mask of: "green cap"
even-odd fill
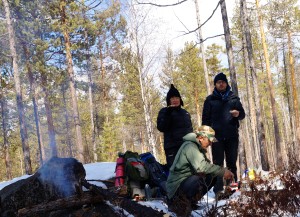
[[[195,133],[196,133],[197,136],[204,136],[208,138],[211,142],[218,142],[218,141],[215,137],[215,132],[211,127],[204,125],[203,125],[199,127],[198,128]]]

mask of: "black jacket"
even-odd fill
[[[157,128],[159,131],[164,133],[164,150],[169,149],[177,147],[179,148],[183,142],[183,137],[188,133],[193,132],[193,129],[190,114],[184,109],[179,106],[174,108],[168,107],[162,108],[159,112],[157,119]]]
[[[229,90],[225,96],[222,96],[218,91],[214,90],[214,92],[206,98],[203,109],[202,118],[202,125],[207,125],[212,127],[215,131],[217,140],[221,140],[225,138],[231,138],[238,137],[239,120],[243,120],[245,116],[245,112],[241,103],[239,97],[233,94],[233,92]],[[229,111],[234,109],[240,112],[238,117],[232,117]]]

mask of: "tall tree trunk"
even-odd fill
[[[66,18],[65,7],[66,2],[65,0],[61,0],[60,5],[61,21],[63,28],[63,34],[65,43],[66,55],[67,68],[69,76],[69,84],[71,93],[73,112],[74,121],[75,125],[76,135],[77,157],[80,162],[85,163],[84,149],[82,141],[82,135],[81,128],[80,117],[78,109],[77,99],[75,86],[75,82],[73,66],[71,50],[71,45],[69,35],[67,28]]]
[[[279,126],[277,114],[278,114],[275,101],[274,92],[274,86],[271,75],[271,71],[269,58],[269,54],[267,48],[264,30],[263,25],[263,21],[260,10],[259,1],[260,0],[256,0],[256,7],[258,11],[260,29],[262,45],[263,45],[264,55],[266,63],[266,69],[268,80],[268,85],[270,94],[271,108],[271,114],[273,121],[274,132],[275,142],[276,151],[277,155],[276,154],[277,158],[275,161],[276,164],[275,167],[281,167],[283,166],[281,145],[282,146],[279,128]]]
[[[14,77],[16,93],[16,98],[18,110],[19,118],[20,130],[22,145],[24,160],[25,170],[26,174],[32,174],[32,169],[31,165],[30,152],[28,141],[28,137],[27,133],[24,109],[22,98],[22,91],[20,81],[20,76],[18,68],[18,63],[16,49],[15,36],[13,26],[11,20],[9,5],[7,0],[3,0],[7,25],[7,27],[9,38],[10,51],[11,53],[13,65]]]
[[[94,162],[97,162],[97,145],[95,141],[95,132],[94,115],[94,108],[93,97],[93,93],[92,86],[93,88],[92,72],[89,70],[88,72],[89,86],[88,92],[89,98],[90,115],[91,123],[91,139],[93,147],[93,158]]]
[[[92,77],[93,72],[92,71],[89,66],[90,64],[89,57],[90,59],[89,49],[88,34],[86,30],[85,31],[85,37],[86,51],[86,55],[87,67],[86,67],[88,78],[88,95],[90,112],[91,130],[91,140],[93,148],[93,161],[96,162],[97,162],[97,145],[95,141],[95,131],[94,116],[94,112],[93,93],[93,87],[94,85]]]
[[[243,33],[245,37],[247,45],[247,50],[249,62],[250,69],[253,82],[253,85],[255,97],[255,104],[256,110],[258,139],[260,150],[261,161],[262,165],[262,169],[267,171],[269,170],[269,166],[266,141],[264,125],[261,114],[261,109],[260,98],[258,88],[257,76],[256,71],[253,54],[252,44],[249,26],[248,23],[247,12],[246,7],[246,3],[244,0],[240,0],[240,9],[242,10],[241,15],[242,24],[244,29]]]
[[[66,86],[68,85],[64,84],[63,83],[61,90],[62,92],[63,102],[65,110],[65,114],[64,117],[65,115],[66,129],[66,136],[67,144],[69,151],[69,156],[71,157],[75,156],[73,154],[72,145],[72,141],[70,133],[71,131],[69,121],[69,117],[67,105],[66,94]]]
[[[0,97],[1,106],[2,124],[3,138],[4,156],[6,171],[6,178],[9,180],[13,179],[12,178],[12,171],[11,160],[10,156],[8,139],[7,130],[7,102],[4,96],[4,93],[2,84],[1,85],[1,87],[0,92],[1,90]],[[2,83],[2,78],[0,76],[1,82]]]
[[[298,143],[295,147],[298,149],[294,150],[297,151],[298,154],[299,152],[298,146],[299,148],[300,142],[300,128],[299,111],[297,89],[296,84],[295,73],[295,69],[293,53],[292,48],[291,32],[290,30],[287,32],[288,36],[288,41],[289,59],[289,67],[291,78],[292,96],[294,109],[294,114],[296,131],[297,143]]]
[[[49,98],[49,91],[47,87],[47,78],[45,72],[41,72],[41,78],[42,88],[45,95],[44,98],[44,102],[46,113],[48,130],[49,140],[49,144],[51,152],[51,156],[49,157],[56,157],[58,153],[57,154],[56,136],[53,120],[52,111]]]
[[[200,105],[199,100],[199,92],[200,92],[197,87],[192,88],[194,89],[194,95],[193,93],[195,103],[195,107],[197,119],[197,126],[201,126],[201,117],[200,112],[201,114],[199,103]]]
[[[200,50],[202,58],[202,62],[203,66],[205,81],[206,83],[207,95],[211,94],[211,92],[209,76],[208,70],[206,62],[205,50],[203,42],[202,31],[201,27],[198,31],[199,36]],[[201,22],[199,10],[198,0],[194,0],[195,3],[196,13],[198,27],[199,27],[202,25]]]
[[[249,87],[253,86],[251,85],[249,78],[249,64],[248,53],[246,47],[247,47],[246,40],[244,35],[242,35],[243,47],[243,55],[244,65],[245,75],[247,95],[246,94],[248,108],[249,112],[248,111],[249,116],[250,126],[251,126],[249,130],[250,132],[250,143],[252,152],[251,154],[253,157],[254,161],[252,165],[256,167],[256,168],[260,165],[259,150],[257,144],[258,144],[257,133],[256,127],[257,121],[255,113],[255,109],[253,97],[253,89]],[[244,31],[244,27],[243,30],[241,31]]]
[[[225,0],[220,0],[221,11],[223,23],[224,32],[225,36],[226,49],[228,58],[229,69],[230,73],[231,83],[232,90],[237,96],[238,94],[238,88],[237,84],[236,73],[234,63],[234,58],[233,54],[231,38],[229,25],[226,6]]]
[[[45,160],[45,152],[42,138],[41,133],[41,128],[39,118],[38,107],[36,97],[36,91],[35,80],[32,71],[31,65],[29,62],[29,50],[25,43],[23,43],[23,48],[26,58],[26,63],[27,73],[30,85],[30,92],[31,98],[33,105],[34,110],[34,114],[36,129],[37,136],[38,142],[39,152],[39,156],[40,166],[43,165],[43,161]]]
[[[142,54],[140,53],[139,44],[136,36],[136,44],[138,63],[138,69],[140,86],[144,112],[145,121],[147,134],[148,143],[150,146],[152,150],[153,154],[155,158],[158,158],[155,141],[153,129],[154,129],[150,114],[151,114],[150,109],[148,97],[145,90],[145,83],[143,75],[143,69]]]

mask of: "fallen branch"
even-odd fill
[[[46,203],[43,203],[30,207],[23,208],[18,210],[18,215],[19,217],[34,216],[40,214],[46,213],[48,212],[60,210],[72,208],[79,207],[86,204],[89,204],[94,203],[92,204],[103,202],[103,198],[102,195],[98,194],[96,195],[90,192],[86,192],[80,197],[76,196],[72,196],[67,198],[60,199]]]
[[[163,217],[165,213],[164,214],[161,210],[160,212],[149,207],[144,206],[128,198],[119,196],[117,193],[102,188],[95,185],[91,184],[85,180],[81,182],[83,186],[91,191],[96,194],[100,194],[105,200],[109,200],[112,204],[120,207],[125,210],[129,213],[136,217],[145,217],[150,216]],[[123,214],[125,213],[120,213]]]

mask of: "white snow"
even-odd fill
[[[96,181],[88,181],[91,183],[101,187],[106,188],[106,184],[100,181],[103,180],[107,180],[115,176],[115,169],[116,163],[112,162],[101,162],[97,163],[85,164],[84,167],[86,171],[86,180],[98,180]],[[202,212],[206,209],[215,204],[214,194],[211,189],[203,198],[199,203],[201,209],[193,211],[191,216],[195,217],[201,216]],[[150,207],[157,210],[161,210],[165,213],[167,213],[171,216],[177,216],[173,213],[168,211],[168,207],[163,201],[159,200],[152,200],[150,201],[139,201],[140,204]],[[0,182],[0,190],[6,186],[10,184],[19,180],[28,178],[30,175],[25,175],[5,182]],[[241,193],[239,191],[234,193],[231,197],[232,201],[239,197]],[[281,181],[275,179],[274,184],[277,188],[282,188]],[[225,200],[220,200],[216,206],[223,206],[228,202]],[[120,210],[120,207],[116,207],[108,202],[106,202],[116,210]],[[265,171],[264,176],[267,176],[267,173]],[[128,216],[132,216],[129,213]]]

